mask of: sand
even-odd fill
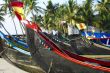
[[[0,73],[29,73],[27,72],[22,70],[12,65],[6,61],[2,58],[0,58]]]

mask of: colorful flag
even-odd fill
[[[26,20],[24,13],[23,7],[23,3],[21,2],[13,2],[10,4],[15,14],[20,21],[21,23],[26,25],[26,27],[30,28],[36,31],[37,29],[37,31],[41,31],[40,27],[38,26],[39,25],[33,22],[29,22],[31,21]]]
[[[23,7],[23,3],[21,2],[11,2],[11,4],[10,4],[14,12],[18,18],[20,20],[24,20],[25,19]]]

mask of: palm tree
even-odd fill
[[[79,9],[76,15],[78,17],[75,19],[79,19],[75,21],[78,21],[79,23],[83,23],[82,22],[86,24],[87,25],[92,25],[94,23],[94,19],[95,15],[94,17],[94,12],[92,8],[93,4],[93,0],[86,0],[81,7],[80,5],[79,8]]]
[[[62,26],[61,26],[63,29],[63,33],[67,34],[68,32],[68,24],[72,26],[75,26],[75,17],[78,10],[78,6],[76,4],[74,0],[69,0],[67,4],[63,4],[59,7],[60,9],[59,10],[61,14],[60,13],[61,17],[61,22],[62,20],[67,22]]]
[[[65,25],[61,26],[61,28],[62,30],[65,35],[68,33],[68,24],[72,26],[75,26],[75,17],[78,10],[78,6],[76,4],[74,0],[69,0],[67,4],[64,4],[60,5],[59,9],[58,13],[59,12],[60,19],[60,23],[61,21],[65,21],[67,22],[63,24]]]
[[[3,15],[5,15],[5,14],[1,8],[0,10],[0,21],[4,21],[4,19]]]
[[[48,6],[47,4],[46,9],[44,17],[44,26],[45,28],[50,30],[53,29],[58,30],[63,33],[67,33],[67,24],[63,25],[62,27],[61,22],[62,21],[68,21],[68,23],[72,24],[73,18],[75,16],[75,12],[77,12],[77,6],[73,0],[69,0],[68,2],[68,6],[67,4],[58,5],[60,4],[53,4],[51,0],[49,1],[48,2]]]
[[[40,15],[33,15],[35,16],[31,17],[32,22],[34,22],[38,24],[42,27],[43,23],[43,17]]]
[[[67,34],[67,24],[65,23],[66,24],[62,24],[62,22],[66,22],[67,20],[67,16],[68,10],[65,8],[67,8],[67,4],[62,4],[61,6],[60,4],[56,13],[56,22],[57,20],[56,25],[56,29],[65,34],[66,32]]]
[[[44,17],[44,28],[45,26],[48,30],[55,29],[56,25],[56,13],[59,6],[59,4],[53,4],[51,0],[48,1],[48,6],[47,4]]]
[[[5,20],[3,16],[5,15],[4,11],[1,7],[0,9],[0,22],[3,21]],[[2,24],[0,23],[0,27],[2,27]]]
[[[38,6],[37,7],[38,3],[37,0],[21,0],[24,4],[25,5],[24,10],[26,15],[29,15],[27,14],[32,13],[33,17],[35,12],[36,15],[38,15],[39,11],[41,13],[43,13],[43,8],[42,8]]]
[[[78,10],[78,6],[76,4],[74,0],[69,0],[67,6],[68,7],[66,7],[68,12],[67,13],[67,18],[68,24],[69,22],[72,26],[73,25],[75,24],[71,21],[73,21]]]
[[[108,0],[100,0],[102,1],[98,1],[98,3],[96,7],[96,9],[98,12],[99,22],[100,20],[99,24],[100,22],[100,28],[104,30],[109,29],[110,29],[110,1]]]

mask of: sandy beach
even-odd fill
[[[12,65],[6,61],[2,58],[0,58],[0,73],[29,73],[27,72],[22,70]]]

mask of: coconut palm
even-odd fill
[[[65,34],[69,33],[68,32],[68,24],[72,25],[73,27],[75,24],[74,20],[75,22],[75,19],[74,19],[78,10],[78,6],[76,4],[74,0],[69,0],[67,4],[63,4],[59,6],[59,10],[57,12],[57,16],[59,21],[60,19],[60,30]],[[67,23],[63,23],[63,25],[61,25],[62,20],[63,21]]]
[[[108,0],[100,0],[102,1],[98,1],[98,3],[96,7],[96,10],[98,10],[98,14],[100,23],[100,28],[104,29],[102,30],[110,29],[110,1]]]
[[[63,27],[63,33],[67,33],[68,31],[67,32],[68,28],[67,30],[68,26],[68,23],[73,26],[75,25],[75,17],[78,10],[78,6],[76,4],[74,0],[69,0],[67,4],[64,4],[60,5],[58,13],[59,11],[60,15],[59,13],[60,18],[61,21],[65,21],[67,22],[63,24],[65,25],[61,26],[61,30]]]
[[[33,15],[35,16],[31,17],[32,22],[34,22],[40,25],[41,27],[43,24],[43,17],[40,15]]]
[[[38,4],[37,0],[20,0],[24,3],[25,7],[24,8],[25,14],[29,15],[27,14],[32,13],[33,17],[35,13],[37,16],[39,12],[42,13],[43,13],[43,8],[39,7]]]
[[[69,0],[67,6],[68,7],[66,7],[68,12],[67,13],[67,20],[71,25],[75,25],[71,22],[73,21],[76,14],[78,10],[78,6],[76,4],[74,0]]]
[[[44,18],[44,27],[45,27],[50,30],[53,29],[55,29],[56,25],[56,13],[59,6],[59,4],[53,4],[51,0],[49,0],[47,5],[46,8]]]
[[[59,5],[58,9],[57,9],[55,17],[56,25],[56,30],[60,31],[61,33],[66,34],[67,32],[67,23],[63,23],[67,21],[67,14],[68,12],[66,8],[67,6],[67,4],[61,4],[63,5]]]
[[[5,15],[2,9],[0,9],[0,21],[4,21],[4,19],[3,15]]]
[[[1,6],[0,11],[0,28],[2,25],[1,21],[4,21],[5,20],[3,16],[5,15],[4,10],[2,8]]]
[[[77,15],[76,15],[79,23],[82,22],[86,24],[87,25],[92,25],[94,21],[94,16],[95,18],[94,13],[94,12],[92,8],[93,4],[93,0],[86,0],[81,7],[80,5],[79,8]]]

